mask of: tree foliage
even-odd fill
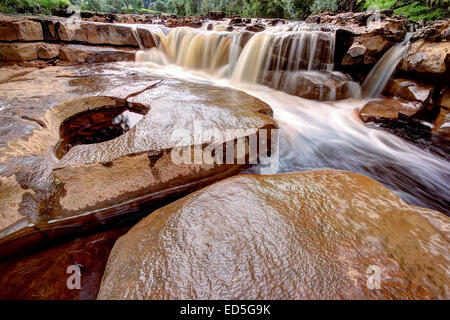
[[[204,15],[210,11],[223,11],[229,16],[273,18],[304,19],[309,15],[327,11],[332,12],[359,11],[374,7],[382,9],[392,9],[397,14],[402,14],[414,21],[423,20],[431,20],[449,17],[449,10],[450,0],[0,0],[0,12],[11,13],[43,13],[48,14],[65,8],[71,3],[78,6],[85,11],[118,13],[122,12],[164,12],[180,16]]]

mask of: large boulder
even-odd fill
[[[450,297],[448,274],[450,268],[449,241],[450,219],[441,213],[409,205],[379,183],[365,176],[349,172],[329,170],[319,170],[277,175],[243,175],[230,178],[191,194],[154,212],[142,220],[116,242],[111,252],[97,299],[433,299]]]
[[[210,146],[221,146],[236,139],[257,135],[261,129],[271,129],[277,126],[270,116],[272,112],[268,105],[240,91],[206,85],[198,85],[152,76],[112,65],[97,64],[74,67],[50,67],[14,77],[14,82],[0,83],[0,161],[0,200],[0,227],[0,255],[8,254],[32,243],[77,231],[78,225],[89,228],[125,212],[131,213],[144,205],[152,205],[235,173],[246,166],[249,162],[219,162],[209,163],[205,161],[176,163],[171,152],[182,143],[189,151],[199,146],[204,155]],[[196,140],[180,141],[176,133],[184,129],[182,137],[192,135],[198,121],[205,130],[224,131],[234,129],[242,130],[237,137],[220,135],[213,139],[205,134]]]

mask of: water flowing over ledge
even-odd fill
[[[360,96],[359,85],[348,76],[333,70],[336,35],[332,28],[313,24],[299,23],[291,23],[286,25],[271,27],[262,32],[256,34],[243,30],[237,30],[233,32],[200,30],[189,28],[180,28],[172,29],[167,32],[160,30],[152,31],[157,38],[158,47],[145,51],[137,52],[136,61],[142,63],[150,63],[167,66],[172,64],[180,66],[188,70],[199,70],[218,79],[228,79],[234,83],[259,83],[281,91],[308,98],[322,100],[333,100]],[[221,24],[215,28],[221,30]]]

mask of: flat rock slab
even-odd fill
[[[159,202],[184,192],[189,191],[235,173],[246,165],[235,162],[231,164],[175,164],[172,160],[170,151],[181,142],[171,136],[176,129],[192,134],[196,120],[205,127],[219,130],[232,129],[244,129],[243,137],[257,135],[260,129],[276,128],[276,124],[271,117],[272,111],[268,105],[240,91],[203,84],[191,84],[173,79],[164,79],[132,69],[133,65],[96,64],[92,66],[66,67],[49,67],[14,76],[0,85],[0,254],[7,254],[33,242],[90,227],[121,214],[132,211],[144,203]],[[91,110],[106,108],[131,108],[148,111],[146,115],[132,128],[114,139],[98,143],[75,145],[59,160],[55,155],[55,148],[60,142],[61,126],[67,120]],[[204,148],[210,143],[221,145],[235,140],[224,137],[213,141],[207,137],[182,145],[194,149],[194,144]]]
[[[450,269],[450,256],[448,250],[450,238],[450,219],[438,212],[409,205],[376,181],[362,175],[344,171],[319,170],[277,175],[239,175],[211,185],[161,208],[142,220],[116,242],[111,252],[97,299],[421,299],[450,297],[448,273]],[[371,282],[370,276],[378,271],[381,282]]]

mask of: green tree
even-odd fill
[[[166,3],[166,11],[171,14],[176,14],[174,1],[172,0],[168,0]]]
[[[166,5],[163,1],[159,0],[155,2],[154,7],[156,11],[162,12],[166,12]]]
[[[184,4],[185,10],[187,16],[194,16],[198,14],[197,0],[184,0]]]

